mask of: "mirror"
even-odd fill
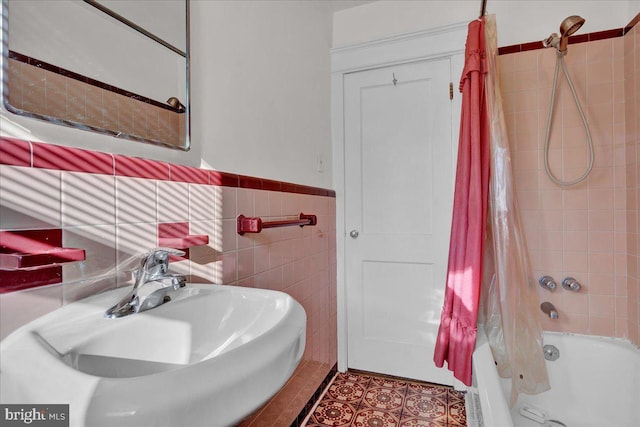
[[[2,0],[6,30],[3,45],[4,75],[3,102],[6,109],[12,113],[134,141],[157,144],[183,150],[189,150],[188,45],[188,0],[130,0],[60,0],[56,1]]]

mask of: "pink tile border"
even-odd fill
[[[640,13],[638,13],[627,25],[624,29],[625,34],[629,32],[636,24],[640,23]]]
[[[209,173],[207,170],[181,165],[174,164],[170,164],[170,180],[172,181],[192,183],[201,184],[209,184]]]
[[[31,146],[30,142],[12,138],[0,137],[0,164],[3,164],[15,166],[22,166],[31,167]]]
[[[115,165],[115,175],[120,176],[143,178],[149,179],[166,180],[170,180],[170,169],[169,164],[162,162],[120,155],[114,155]]]
[[[91,173],[113,175],[114,173],[114,158],[111,154],[73,148],[69,147],[40,143],[32,143],[33,168],[38,168]]]
[[[32,142],[14,138],[0,137],[0,164],[16,166],[121,176],[221,186],[265,190],[331,197],[337,196],[333,190],[222,172],[140,158],[94,151],[39,142]]]

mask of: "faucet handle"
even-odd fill
[[[571,277],[566,277],[562,282],[562,286],[565,290],[569,290],[574,292],[578,292],[581,288],[581,285],[575,278]]]
[[[166,275],[168,270],[169,258],[170,255],[183,256],[185,252],[177,249],[166,247],[158,247],[148,252],[141,262],[140,267],[140,272],[137,274],[146,274],[151,278]]]
[[[180,256],[184,256],[185,252],[181,250],[167,247],[158,247],[147,253],[147,258],[150,257],[165,263],[168,263],[168,259],[170,255]]]
[[[168,260],[170,255],[180,256],[184,256],[185,252],[181,250],[173,248],[167,247],[158,247],[147,253],[147,258],[151,257],[163,263],[168,264]]]
[[[553,278],[550,276],[546,275],[539,278],[539,282],[540,286],[550,291],[554,291],[556,289],[557,285]]]
[[[185,252],[181,250],[173,248],[167,247],[158,247],[149,252],[151,253],[166,253],[170,255],[182,256],[185,255]]]

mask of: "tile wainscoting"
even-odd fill
[[[171,263],[172,270],[189,276],[192,282],[208,282],[271,289],[287,292],[303,305],[307,314],[307,342],[302,362],[287,385],[296,393],[280,393],[255,416],[246,421],[244,425],[291,425],[336,363],[336,318],[335,193],[330,190],[188,167],[149,160],[13,139],[0,138],[0,231],[61,228],[63,246],[85,249],[86,261],[66,263],[62,268],[62,283],[0,294],[0,337],[4,337],[20,326],[66,304],[113,287],[126,285],[140,255],[158,245],[160,224],[188,222],[190,235],[208,235],[210,243],[190,248],[189,258]],[[317,225],[267,229],[258,234],[237,235],[236,230],[237,215],[254,216],[269,220],[289,219],[301,212],[317,215]]]

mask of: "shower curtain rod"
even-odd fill
[[[482,0],[481,4],[481,8],[479,18],[481,18],[485,15],[486,11],[486,6],[487,0]]]

